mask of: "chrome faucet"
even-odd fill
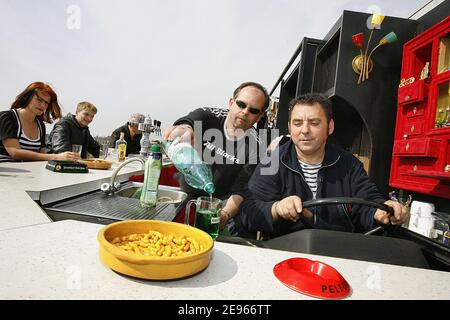
[[[118,173],[123,167],[129,163],[136,161],[137,161],[141,162],[142,166],[142,170],[145,170],[145,160],[142,158],[138,157],[134,157],[128,159],[119,165],[114,171],[111,177],[110,183],[103,183],[100,188],[102,191],[109,195],[113,195],[118,189],[117,188],[119,184],[115,182],[116,177]]]

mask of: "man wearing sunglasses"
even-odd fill
[[[247,188],[247,183],[259,160],[259,153],[263,154],[261,150],[260,140],[253,125],[259,121],[264,114],[269,104],[270,99],[266,89],[260,84],[253,82],[245,82],[235,89],[228,103],[228,109],[220,108],[198,108],[187,115],[175,121],[174,125],[166,129],[163,138],[167,140],[173,140],[177,137],[182,137],[183,141],[190,142],[202,156],[202,160],[211,165],[214,183],[216,190],[214,197],[227,201],[221,212],[221,230],[228,223],[228,229],[232,229],[234,216],[238,213],[238,209]],[[201,191],[191,188],[185,182],[181,174],[178,178],[183,189],[193,197],[203,195]]]

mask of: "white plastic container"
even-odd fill
[[[410,219],[408,229],[415,232],[427,237],[431,238],[432,233],[434,226],[434,218],[431,213],[434,212],[435,208],[434,204],[425,202],[413,201],[411,205],[410,215]]]

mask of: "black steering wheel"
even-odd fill
[[[366,237],[365,235],[373,233],[392,225],[388,224],[376,228],[364,234],[358,233],[336,231],[332,230],[312,229],[303,229],[264,241],[261,247],[272,249],[317,255],[376,262],[421,268],[429,268],[428,262],[422,251],[422,248],[413,242],[407,240],[394,237]],[[387,212],[391,215],[395,214],[393,208],[387,205],[357,198],[338,197],[336,198],[328,198],[306,201],[302,204],[305,208],[319,205],[340,204],[353,204],[364,205],[378,208]]]
[[[303,208],[307,208],[317,206],[327,205],[334,204],[355,204],[364,205],[381,209],[381,210],[385,211],[391,215],[394,215],[394,209],[390,206],[383,203],[378,203],[374,201],[366,200],[358,198],[344,197],[334,197],[330,198],[326,198],[309,200],[302,203]],[[373,229],[365,233],[365,235],[370,235],[377,232],[382,229],[389,225],[380,226]]]

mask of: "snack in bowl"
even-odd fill
[[[208,234],[196,228],[180,223],[152,220],[128,220],[111,224],[101,229],[98,234],[100,260],[106,265],[119,273],[143,279],[166,280],[186,277],[197,273],[205,269],[209,264],[214,242]],[[143,241],[147,235],[149,243]],[[163,246],[164,236],[166,244]],[[167,246],[169,242],[170,254]],[[155,239],[155,243],[150,244]]]
[[[203,246],[198,243],[194,238],[188,237],[185,235],[176,236],[172,233],[167,236],[155,230],[149,230],[149,233],[139,234],[132,234],[127,236],[115,237],[111,242],[111,243],[124,250],[147,256],[160,256],[169,257],[184,256],[192,254],[201,250],[203,250]]]
[[[89,169],[101,169],[103,170],[111,168],[112,162],[109,162],[111,161],[100,159],[95,158],[91,159],[83,159],[78,161],[86,164]]]

